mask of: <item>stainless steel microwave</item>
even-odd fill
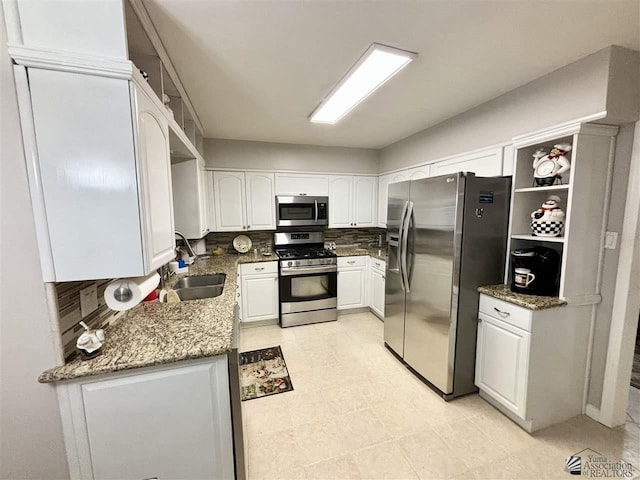
[[[328,225],[328,197],[308,196],[300,195],[302,196],[276,196],[276,218],[278,227],[301,226]]]

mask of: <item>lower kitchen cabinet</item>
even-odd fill
[[[371,258],[370,262],[369,279],[370,300],[369,305],[374,314],[383,319],[384,318],[385,300],[385,269],[386,263],[382,260]]]
[[[277,262],[260,262],[240,265],[240,286],[241,322],[249,322],[279,318],[279,297],[278,266]]]
[[[228,363],[227,354],[205,359],[93,377],[60,383],[56,386],[59,397],[71,479],[191,479],[195,478],[226,479],[234,478],[234,460]]]
[[[366,287],[367,283],[367,270],[366,265],[368,256],[355,256],[353,257],[339,257],[337,260],[338,273],[337,271],[337,306],[338,310],[367,307]]]
[[[477,339],[475,383],[480,390],[480,395],[529,432],[560,422],[582,413],[582,404],[586,363],[586,346],[588,338],[590,306],[576,306],[570,305],[540,310],[530,310],[481,293],[480,298]]]

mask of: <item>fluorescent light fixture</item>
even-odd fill
[[[338,121],[414,59],[418,54],[379,44],[373,43],[360,58],[310,116],[310,122],[334,124]]]

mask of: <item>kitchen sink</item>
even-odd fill
[[[206,285],[204,286],[195,286],[179,288],[174,288],[181,301],[192,300],[217,297],[222,294],[224,285]]]
[[[175,283],[173,287],[176,291],[180,289],[199,287],[218,286],[222,287],[225,284],[226,274],[215,274],[211,275],[194,276],[186,277],[182,279]]]

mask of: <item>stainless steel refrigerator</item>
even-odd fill
[[[476,391],[474,377],[478,306],[478,286],[502,283],[504,272],[511,181],[510,177],[490,178],[475,177],[474,173],[458,173],[448,175],[393,184],[389,186],[387,227],[388,241],[388,256],[386,280],[384,335],[385,344],[417,374],[446,399]]]

